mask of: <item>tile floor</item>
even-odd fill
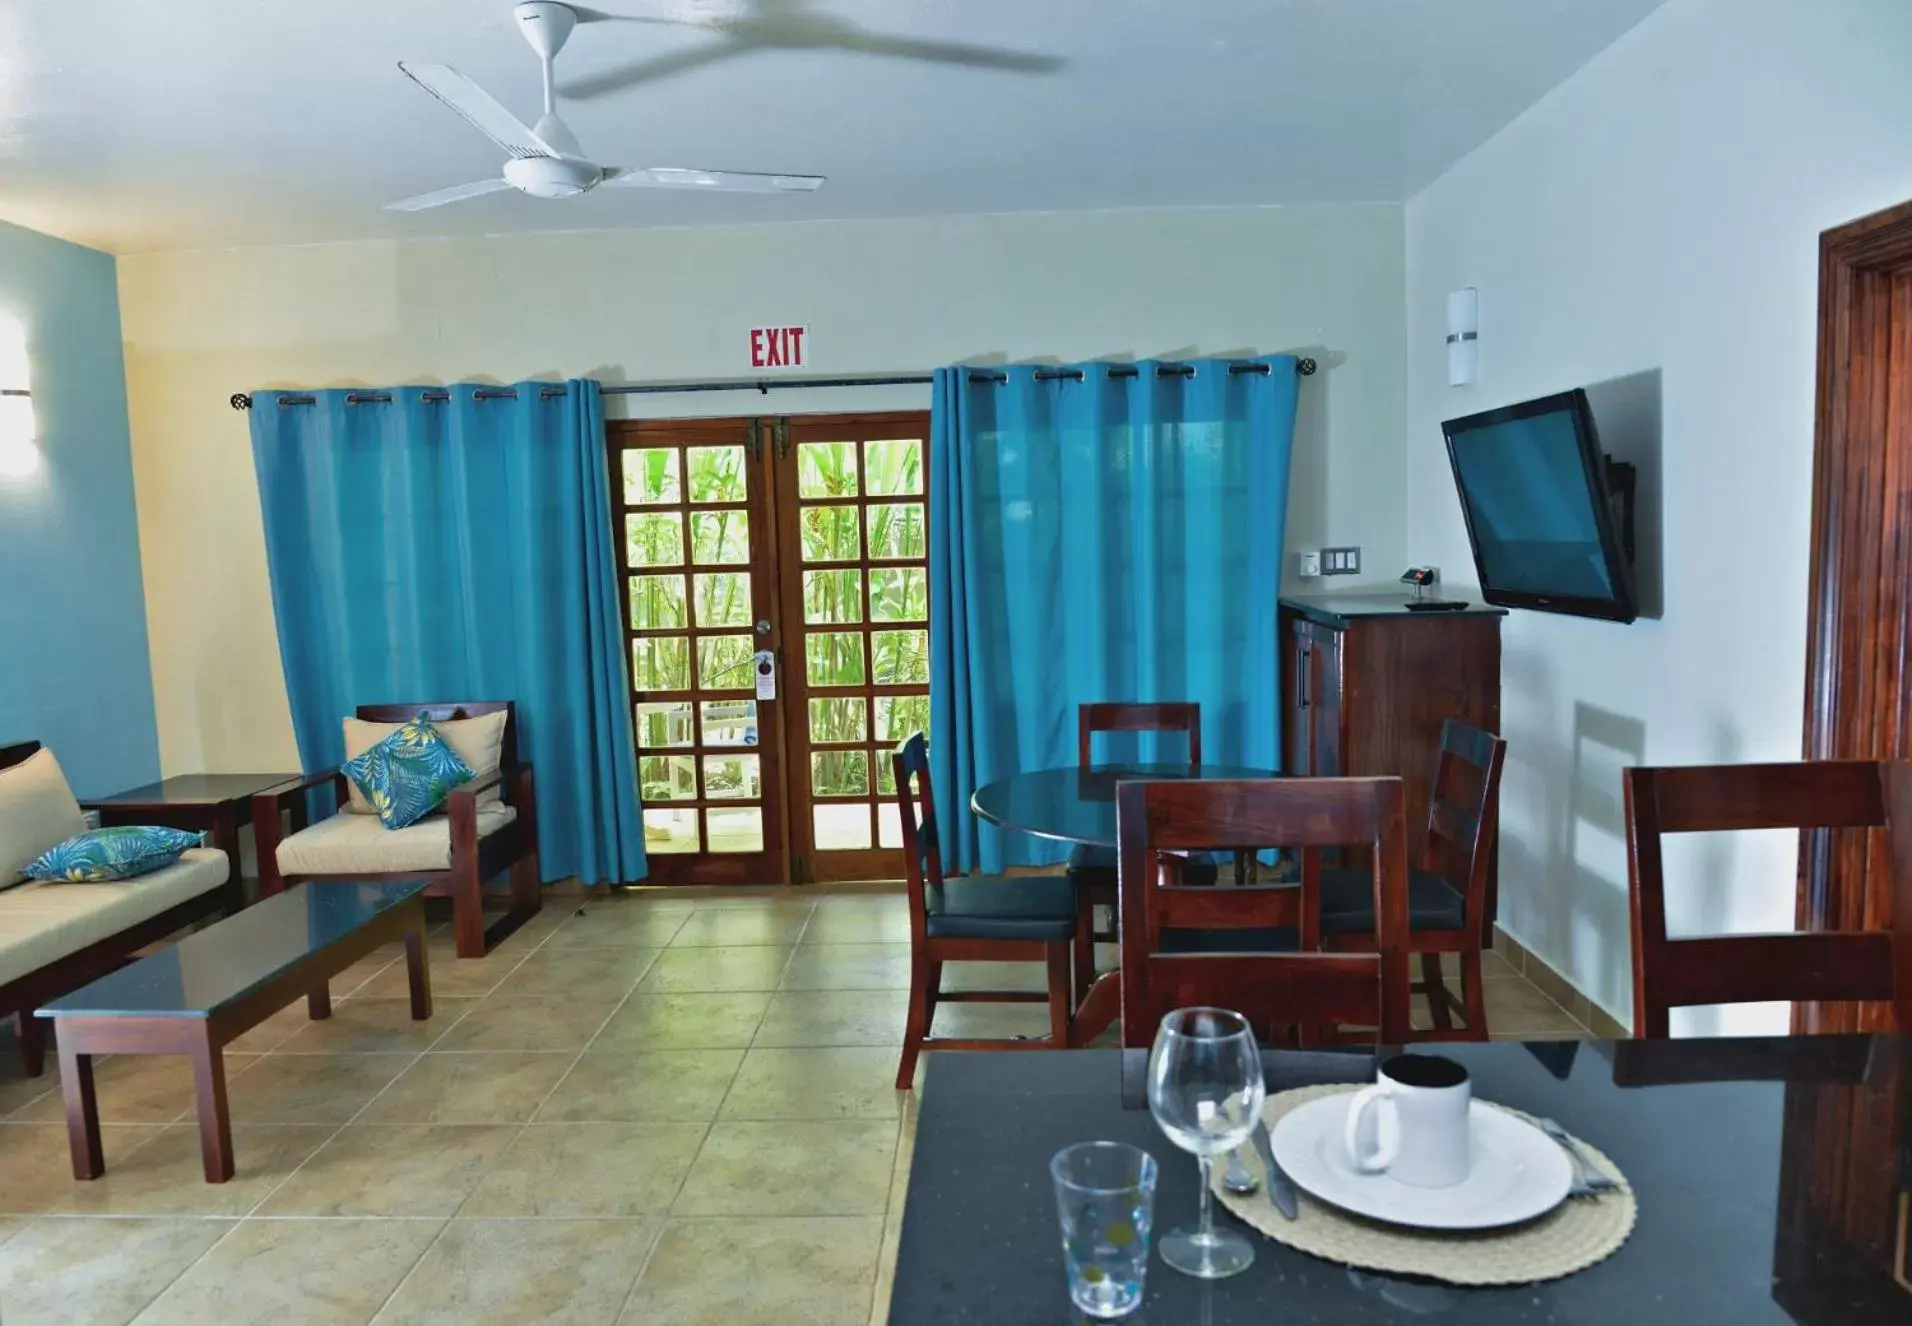
[[[313,1326],[373,1323],[642,1323],[646,1326],[861,1326],[884,1321],[913,1137],[912,1099],[891,1089],[907,986],[907,920],[900,894],[634,894],[595,902],[560,899],[483,961],[456,962],[443,932],[432,939],[436,1017],[422,1026],[408,1020],[397,950],[367,960],[334,985],[335,1016],[310,1024],[300,1004],[244,1037],[227,1056],[239,1174],[225,1186],[202,1183],[185,1063],[164,1057],[101,1060],[97,1072],[108,1174],[90,1185],[72,1181],[56,1079],[21,1080],[11,1046],[0,1035],[0,1319],[10,1326],[279,1320]],[[1588,1034],[1537,988],[1491,956],[1487,996],[1496,1037]],[[936,1029],[943,1034],[1043,1034],[1042,1006],[944,1005]],[[951,971],[971,988],[1012,982],[1040,988],[1039,966]]]

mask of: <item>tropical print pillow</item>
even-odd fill
[[[185,850],[203,845],[205,834],[164,827],[130,826],[88,830],[48,849],[24,868],[29,878],[44,881],[102,882],[128,879],[151,873],[172,865]]]
[[[422,712],[342,767],[348,778],[359,790],[388,830],[406,827],[439,808],[452,790],[472,780],[474,773]]]

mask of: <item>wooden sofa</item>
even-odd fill
[[[28,1076],[38,1076],[44,1068],[45,1024],[33,1014],[37,1007],[123,965],[140,949],[230,907],[233,894],[225,888],[230,866],[223,850],[189,849],[173,866],[124,882],[41,882],[12,873],[0,881],[0,1016],[14,1016],[23,1066]],[[48,848],[80,831],[80,809],[68,790],[57,813],[46,815],[43,807],[9,809],[9,800],[0,793],[0,816],[32,814],[31,830]],[[39,742],[0,746],[0,777],[41,753]]]

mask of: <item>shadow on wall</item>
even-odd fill
[[[1653,369],[1587,386],[1586,392],[1602,448],[1612,460],[1635,466],[1634,553],[1633,570],[1640,617],[1657,619],[1663,616],[1662,527],[1662,397],[1661,370]]]
[[[1631,948],[1623,769],[1644,763],[1646,739],[1644,721],[1576,701],[1564,828],[1564,864],[1572,875],[1559,900],[1566,909],[1576,958],[1587,957],[1578,967],[1593,974],[1587,996],[1624,1022],[1631,1021]]]

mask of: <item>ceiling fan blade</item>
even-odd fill
[[[624,65],[620,67],[560,84],[557,91],[567,100],[590,100],[711,64],[739,53],[747,48],[733,41],[721,40]]]
[[[868,54],[1023,73],[1049,73],[1059,69],[1066,63],[1062,58],[1039,53],[965,43],[927,40],[862,31],[846,32],[833,43],[843,49]]]
[[[713,192],[781,193],[792,192],[814,192],[826,182],[823,176],[749,172],[715,171],[674,167],[646,168],[607,168],[602,183],[606,186],[698,190]]]
[[[386,204],[384,210],[415,212],[511,188],[505,180],[495,178],[450,187],[413,196]]]
[[[443,64],[400,61],[398,68],[434,97],[458,114],[514,157],[521,158],[561,155],[532,129],[516,118],[480,87],[453,68]]]

